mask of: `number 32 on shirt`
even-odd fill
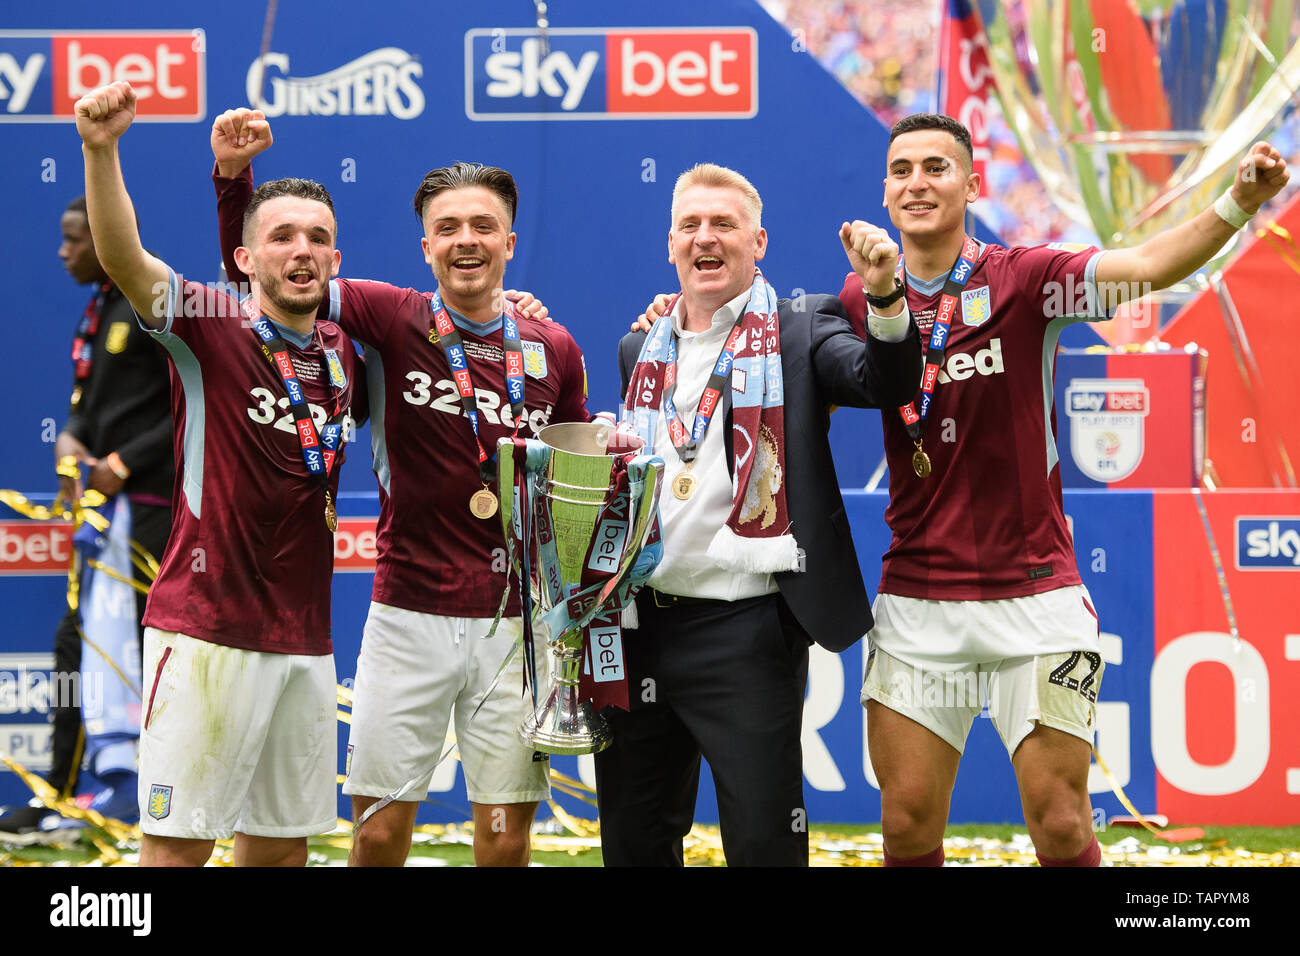
[[[247,408],[247,413],[252,421],[259,424],[273,424],[276,429],[296,435],[297,431],[294,425],[288,397],[284,395],[277,397],[269,390],[263,387],[256,387],[250,390],[250,396],[257,402],[256,406]],[[327,421],[327,411],[314,403],[307,403],[318,433]],[[343,441],[352,441],[356,423],[349,413],[344,415],[342,435]],[[276,407],[284,413],[277,419],[275,417]]]
[[[414,406],[427,405],[442,412],[463,417],[464,413],[459,392],[455,383],[448,379],[443,379],[434,384],[430,375],[419,371],[409,371],[405,377],[411,384],[411,389],[402,393],[403,399]],[[478,411],[487,422],[510,428],[514,427],[509,406],[502,407],[502,396],[494,390],[475,387],[475,394]],[[526,417],[526,423],[535,435],[548,424],[552,407],[548,405],[545,409],[535,409]],[[431,388],[437,389],[441,394],[434,397]]]

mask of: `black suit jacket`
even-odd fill
[[[778,573],[775,578],[789,608],[810,639],[832,651],[844,651],[871,628],[873,620],[828,442],[830,405],[895,408],[916,397],[922,365],[919,336],[914,322],[902,343],[884,343],[868,335],[865,341],[854,332],[838,297],[826,295],[806,295],[794,300],[780,299],[779,312],[784,390],[785,467],[787,506],[794,536],[806,555],[806,571]],[[627,334],[619,344],[619,363],[624,396],[646,333],[636,332]],[[726,459],[729,471],[733,468],[730,389],[724,390]],[[665,458],[675,454],[672,448],[656,448],[656,453]]]

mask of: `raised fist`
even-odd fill
[[[137,96],[128,82],[120,81],[90,91],[76,102],[74,109],[77,130],[86,147],[100,149],[112,146],[131,124],[135,117]]]
[[[270,125],[262,111],[245,108],[226,110],[215,119],[211,133],[211,147],[218,166],[219,174],[228,178],[233,178],[249,165],[253,157],[270,147],[273,141]]]
[[[1262,140],[1254,144],[1238,165],[1231,191],[1234,199],[1243,210],[1252,215],[1266,202],[1274,197],[1285,186],[1289,179],[1286,163],[1278,150]]]
[[[894,278],[899,256],[899,248],[884,229],[860,220],[850,223],[846,222],[842,224],[839,235],[847,257],[852,268],[862,281],[865,289],[870,295],[887,296],[894,288]]]

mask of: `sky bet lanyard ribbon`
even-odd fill
[[[931,472],[930,458],[921,447],[937,381],[937,376],[944,363],[944,350],[947,343],[950,326],[961,293],[973,272],[979,252],[979,244],[973,237],[965,236],[960,254],[945,282],[925,358],[919,415],[914,402],[900,406],[899,410],[908,433],[916,448],[912,458],[913,469],[919,478],[927,478]],[[897,275],[906,283],[902,257],[900,256]]]
[[[73,412],[79,409],[83,395],[83,389],[89,379],[93,361],[93,340],[98,330],[106,295],[111,283],[106,281],[101,284],[94,298],[90,300],[79,323],[72,349],[75,384],[70,403],[70,408]]]
[[[717,358],[714,368],[700,397],[689,439],[684,426],[676,410],[673,398],[676,387],[676,362],[678,337],[675,330],[671,336],[666,359],[666,367],[661,406],[669,436],[684,468],[672,483],[673,495],[682,501],[691,497],[699,485],[699,479],[691,470],[712,417],[717,409],[722,390],[726,386],[742,330],[746,310],[742,308]]]
[[[484,487],[471,496],[469,507],[472,514],[479,519],[490,519],[497,511],[498,501],[488,487],[495,476],[491,457],[485,450],[479,436],[477,401],[469,370],[465,349],[458,331],[442,303],[439,293],[434,292],[430,301],[435,327],[430,336],[431,340],[443,348],[466,414],[471,424],[477,448],[480,477]],[[504,310],[502,330],[507,392],[516,435],[526,415],[524,400],[525,385],[523,357],[517,321],[508,302]]]
[[[345,384],[341,364],[334,350],[325,349],[320,343],[335,402],[334,412],[318,435],[309,407],[290,358],[287,345],[271,323],[263,315],[255,315],[247,305],[245,311],[257,336],[264,355],[282,377],[288,394],[290,408],[304,461],[310,474],[319,479],[325,494],[325,522],[331,533],[337,530],[337,516],[329,486],[329,480],[339,447],[344,410],[340,408],[340,393]]]

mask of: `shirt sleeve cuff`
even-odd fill
[[[867,331],[876,339],[886,343],[895,344],[901,342],[906,338],[910,324],[910,311],[904,298],[902,311],[898,315],[885,317],[877,314],[868,303],[866,321]]]

